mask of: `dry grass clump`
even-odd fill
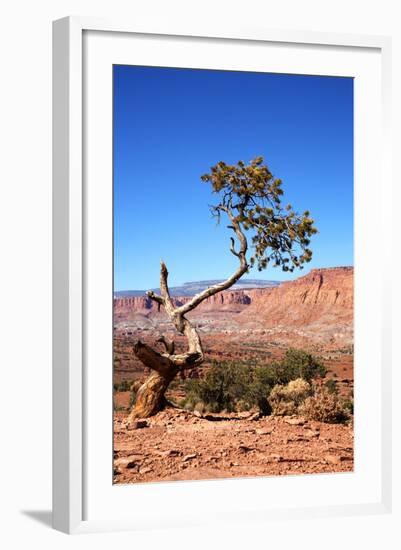
[[[298,412],[307,419],[323,422],[332,423],[342,423],[349,419],[349,413],[346,409],[336,393],[331,392],[328,388],[323,385],[316,385],[314,388],[314,392],[312,396],[307,397],[303,403],[298,407]]]
[[[299,378],[289,382],[287,385],[275,385],[272,390],[269,397],[269,403],[272,410],[272,414],[279,415],[293,415],[298,413],[298,409],[302,404],[312,393],[312,387],[307,381],[301,378]]]

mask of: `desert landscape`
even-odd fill
[[[205,299],[188,317],[201,336],[205,359],[199,367],[178,373],[166,392],[166,407],[156,414],[127,424],[126,420],[134,402],[137,389],[150,372],[133,352],[133,345],[139,340],[163,352],[162,336],[175,341],[175,354],[185,350],[186,338],[177,333],[163,307],[140,291],[119,292],[114,299],[114,483],[123,483],[311,473],[353,471],[353,267],[332,267],[312,270],[307,274],[279,284],[271,281],[248,282]],[[293,376],[284,382],[279,382],[263,399],[268,409],[256,406],[248,397],[240,398],[240,390],[235,386],[236,399],[218,407],[211,401],[200,397],[204,381],[208,383],[221,372],[240,374],[273,372],[291,364],[314,365],[316,373],[310,376]],[[179,307],[211,281],[200,282],[170,289],[174,306]]]

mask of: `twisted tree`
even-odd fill
[[[228,228],[232,231],[230,251],[238,260],[238,267],[226,280],[204,290],[182,305],[176,306],[170,296],[168,285],[168,272],[165,264],[161,261],[160,280],[160,295],[151,291],[147,292],[148,296],[163,307],[178,333],[185,335],[188,345],[186,353],[175,353],[174,343],[163,336],[157,340],[162,343],[165,349],[162,353],[139,340],[135,342],[133,350],[137,358],[147,367],[151,369],[151,373],[138,390],[135,403],[128,418],[128,423],[135,418],[144,418],[155,414],[166,405],[165,393],[170,383],[179,372],[198,367],[205,360],[200,337],[196,328],[185,315],[194,309],[206,299],[229,288],[254,266],[260,271],[264,269],[271,263],[285,271],[292,271],[296,268],[302,269],[304,263],[311,261],[312,253],[309,247],[311,236],[317,231],[307,210],[302,214],[296,213],[290,204],[283,208],[281,196],[283,195],[281,180],[274,177],[263,161],[263,157],[257,157],[248,164],[240,161],[235,165],[229,165],[222,161],[211,167],[211,172],[200,177],[202,181],[211,184],[213,192],[218,196],[218,202],[210,208],[219,223],[223,215],[229,222]],[[248,251],[250,241],[253,253]]]

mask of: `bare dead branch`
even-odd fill
[[[161,305],[164,305],[164,301],[163,298],[152,291],[147,291],[146,294],[149,298]]]
[[[177,355],[174,356],[174,364],[181,368],[179,370],[188,370],[192,369],[198,365],[203,361],[202,355],[197,352],[192,353],[186,353],[181,356]]]
[[[175,309],[174,305],[170,296],[168,285],[168,271],[165,263],[161,259],[160,278],[160,287],[161,293],[163,300],[163,304],[165,308],[167,313],[171,318],[173,314]]]
[[[191,369],[198,365],[201,360],[203,360],[202,354],[198,352],[194,352],[190,353],[188,352],[184,354],[179,354],[171,356],[170,358],[173,364],[183,370]]]
[[[175,345],[174,341],[170,340],[166,337],[163,335],[156,341],[159,342],[160,342],[164,344],[165,348],[169,355],[173,355],[174,353]]]

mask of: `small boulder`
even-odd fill
[[[186,462],[195,458],[196,458],[197,454],[195,453],[191,454],[189,454],[184,456],[182,460],[184,462]]]
[[[287,417],[289,418],[284,418],[284,420],[287,424],[297,426],[301,426],[305,424],[305,419],[301,418],[297,418]]]
[[[305,433],[305,436],[310,437],[319,437],[320,435],[320,431],[318,430],[307,429],[304,433]]]
[[[240,444],[239,446],[239,450],[242,452],[249,452],[253,450],[255,450],[251,447],[247,446],[243,444]]]
[[[337,465],[341,463],[341,457],[336,455],[325,455],[324,459],[325,459],[326,462],[330,464]]]
[[[256,434],[261,435],[270,435],[272,432],[273,431],[272,428],[258,428],[260,429],[256,429]]]
[[[144,428],[148,427],[148,422],[145,420],[135,420],[127,424],[127,428],[128,430],[132,430]]]
[[[160,454],[165,457],[167,457],[178,456],[180,453],[181,452],[175,449],[169,449],[171,450],[163,451]]]
[[[244,419],[245,419],[249,418],[250,414],[250,412],[248,411],[242,411],[237,413],[237,418]]]
[[[139,470],[140,475],[141,474],[144,474],[149,473],[153,471],[151,467],[144,467]]]
[[[271,454],[270,456],[270,460],[271,459],[277,462],[282,462],[284,460],[283,456],[282,456],[278,454]]]
[[[121,470],[121,468],[132,468],[137,467],[142,459],[142,456],[134,455],[129,455],[131,456],[122,457],[114,460],[114,467],[117,469]]]

